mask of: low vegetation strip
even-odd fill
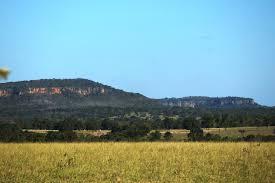
[[[14,143],[0,144],[0,183],[19,182],[126,182],[274,182],[275,178],[274,172],[275,170],[275,143],[252,143],[242,142],[236,143],[222,142],[190,142],[186,143],[174,142],[161,142],[117,143],[108,142],[107,143]]]

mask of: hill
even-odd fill
[[[155,116],[162,113],[168,108],[174,107],[178,108],[187,109],[191,108],[195,109],[208,108],[227,108],[231,109],[244,108],[255,108],[262,107],[249,98],[233,97],[214,98],[208,97],[191,97],[175,98],[153,99],[149,98],[138,93],[131,93],[96,82],[85,79],[44,79],[40,80],[36,80],[4,83],[0,83],[0,119],[20,118],[31,118],[34,116],[39,117],[56,118],[52,116],[57,114],[60,118],[74,115],[79,116],[104,117],[104,115],[115,116],[125,114],[125,108],[128,112],[134,109],[144,110],[148,108],[152,109],[152,108],[156,109]],[[102,108],[109,108],[106,110]]]
[[[36,105],[52,108],[56,108],[72,106],[72,107],[87,106],[98,106],[121,107],[143,107],[146,105],[156,106],[185,107],[189,107],[193,108],[198,107],[254,107],[259,106],[252,98],[232,97],[218,97],[214,98],[208,97],[191,97],[175,98],[153,99],[148,98],[138,93],[132,93],[117,89],[100,83],[85,79],[43,79],[41,80],[37,80],[14,82],[4,83],[0,83],[0,102],[6,106],[19,105],[25,105],[29,106]]]
[[[6,107],[31,107],[55,108],[63,108],[95,106],[124,107],[133,107],[142,106],[148,104],[152,101],[146,97],[140,94],[136,93],[131,93],[92,81],[84,79],[49,79],[45,80],[37,80],[16,82],[4,83],[0,84],[0,103]]]

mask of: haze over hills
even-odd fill
[[[151,99],[142,95],[143,94],[126,92],[94,81],[83,79],[43,79],[41,80],[37,80],[2,83],[0,85],[0,101],[1,105],[9,108],[26,107],[31,109],[36,107],[49,109],[62,108],[69,108],[101,106],[108,107],[184,107],[195,108],[200,107],[220,108],[237,107],[259,107],[260,105],[250,98],[234,97],[223,97],[219,98],[203,97],[166,98],[162,99]]]

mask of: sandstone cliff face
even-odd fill
[[[194,108],[196,107],[196,103],[192,101],[185,101],[177,100],[179,101],[173,100],[166,100],[160,103],[165,106],[175,107],[173,106],[180,107],[185,107]]]
[[[106,94],[107,90],[102,87],[87,87],[83,88],[67,87],[48,87],[50,88],[42,87],[38,87],[32,88],[34,87],[30,87],[25,89],[20,89],[18,93],[18,90],[17,92],[13,89],[0,89],[0,97],[6,97],[14,95],[20,95],[18,96],[29,95],[61,95],[67,93],[76,94],[82,96],[86,96],[94,94]]]
[[[254,100],[249,98],[233,97],[212,98],[208,97],[185,97],[183,98],[169,98],[161,99],[159,100],[161,104],[165,106],[176,107],[188,107],[192,108],[199,107],[220,107],[249,106],[256,106],[258,105]]]
[[[0,97],[4,97],[12,95],[11,94],[11,92],[7,90],[0,90]]]

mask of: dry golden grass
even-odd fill
[[[141,143],[46,143],[0,144],[0,182],[6,183],[11,182],[100,182],[204,182],[274,182],[275,178],[275,143],[203,143],[157,142],[155,143],[143,142]]]

